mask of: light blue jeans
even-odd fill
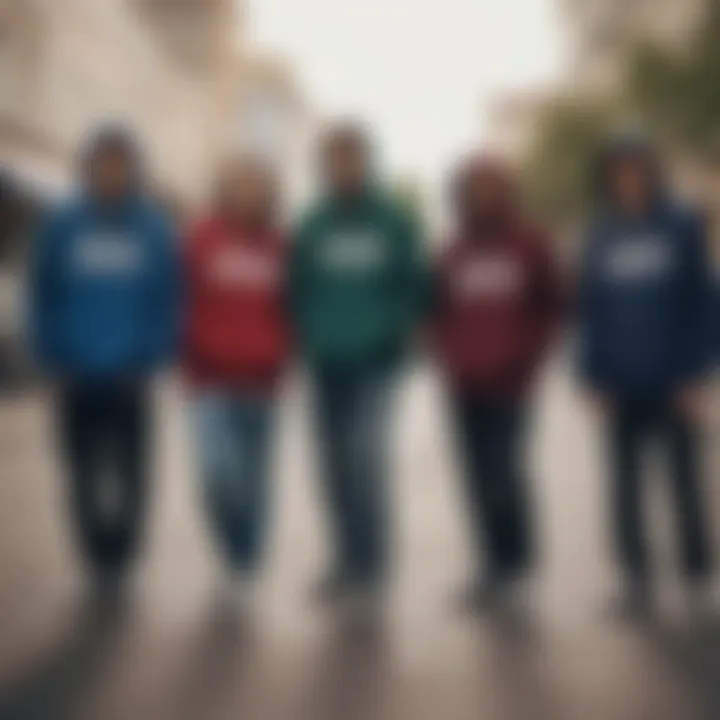
[[[228,390],[212,390],[198,393],[192,401],[191,412],[204,495],[212,523],[223,554],[232,567],[244,570],[253,570],[261,560],[266,530],[269,500],[269,466],[274,409],[274,401],[270,396],[241,394]]]

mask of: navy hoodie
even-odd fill
[[[607,392],[638,394],[670,392],[702,375],[711,358],[713,346],[708,319],[711,300],[711,269],[706,253],[706,234],[703,220],[698,213],[667,198],[659,189],[651,208],[644,217],[631,219],[610,208],[600,214],[590,228],[583,269],[580,294],[581,372],[586,384]]]
[[[49,371],[80,379],[110,379],[147,373],[169,359],[176,346],[178,322],[178,267],[172,235],[164,218],[140,199],[130,198],[114,209],[102,208],[89,199],[76,200],[54,212],[46,219],[37,237],[34,273],[31,280],[32,309],[31,330],[35,353],[41,365]]]

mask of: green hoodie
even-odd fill
[[[369,191],[362,196],[351,200],[332,199],[322,202],[308,213],[295,238],[290,264],[291,305],[300,347],[311,367],[362,370],[394,364],[402,355],[419,315],[423,291],[424,274],[417,231],[409,216],[388,197]]]

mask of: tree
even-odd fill
[[[523,163],[522,174],[528,197],[533,208],[537,213],[551,220],[573,220],[588,204],[592,166],[615,115],[614,108],[601,103],[576,99],[559,102],[550,107],[540,120],[539,130],[530,152]]]
[[[720,163],[720,28],[720,0],[709,0],[705,16],[690,40],[688,52],[672,54],[656,46],[642,44],[634,52],[629,63],[625,93],[628,104],[635,109],[647,125],[659,135],[668,145],[682,153],[692,155],[703,163]]]
[[[567,100],[549,109],[540,122],[536,140],[524,164],[524,173],[529,196],[538,211],[553,219],[568,219],[578,215],[587,204],[587,182],[593,157],[599,145],[618,119],[637,119],[680,164],[691,165],[703,175],[716,176],[720,161],[720,19],[720,0],[708,0],[706,12],[683,52],[672,52],[656,44],[641,41],[629,54],[626,72],[615,98],[605,105],[599,101]]]

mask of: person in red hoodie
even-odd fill
[[[522,216],[515,182],[501,161],[489,156],[472,158],[461,163],[453,178],[451,191],[456,227],[455,234],[438,263],[434,303],[434,333],[439,361],[445,378],[463,459],[466,500],[470,515],[478,571],[468,593],[463,593],[463,607],[477,608],[500,599],[526,572],[532,560],[531,521],[525,467],[525,432],[532,385],[539,364],[561,316],[562,298],[561,284],[545,233]]]
[[[222,169],[217,185],[214,212],[193,229],[186,252],[186,296],[185,364],[204,489],[211,519],[221,548],[231,570],[243,580],[257,568],[262,554],[268,499],[270,445],[278,385],[288,356],[290,343],[283,296],[286,250],[283,238],[276,225],[277,182],[269,168],[258,159],[235,158]]]

